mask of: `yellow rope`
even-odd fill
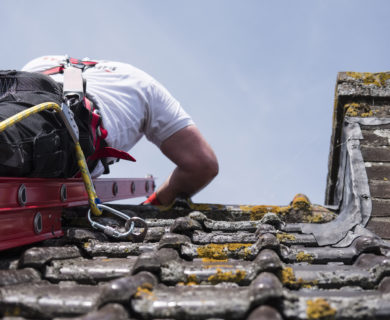
[[[88,195],[89,203],[92,213],[97,216],[101,215],[102,213],[98,207],[96,201],[98,198],[91,179],[90,175],[84,155],[79,142],[75,143],[75,147],[77,159],[78,164],[85,187]]]
[[[100,210],[97,206],[97,202],[98,198],[95,190],[90,176],[85,158],[79,142],[75,142],[75,148],[77,159],[78,164],[85,187],[88,195],[89,203],[91,210],[94,215],[101,215],[102,212]],[[61,108],[58,104],[51,102],[46,102],[27,109],[1,122],[0,123],[0,132],[20,121],[36,113],[40,112],[44,110],[53,109],[58,112],[62,112]]]
[[[61,112],[61,108],[58,104],[49,102],[47,103],[43,103],[30,108],[18,113],[11,117],[1,122],[0,123],[0,132],[4,131],[5,129],[26,118],[32,115],[33,114],[49,109],[53,109],[59,112]]]

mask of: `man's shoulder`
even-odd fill
[[[44,56],[38,57],[30,61],[24,66],[23,65],[22,71],[38,72],[61,64],[61,62],[65,59],[65,55],[46,55],[48,56]]]

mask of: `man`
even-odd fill
[[[83,77],[87,83],[87,96],[97,104],[102,117],[103,126],[108,132],[106,140],[108,146],[127,151],[135,145],[143,135],[163,151],[161,152],[177,165],[174,171],[155,193],[148,198],[145,203],[168,205],[179,195],[190,197],[207,185],[218,173],[218,162],[213,150],[201,134],[190,117],[182,108],[177,100],[159,83],[148,74],[128,64],[110,61],[98,60],[94,66],[83,71]],[[57,66],[64,62],[65,56],[45,56],[33,60],[23,67],[23,71],[36,72],[41,72]],[[92,176],[96,177],[103,173],[103,167],[100,163],[92,172]],[[50,76],[57,82],[63,82],[63,73],[58,73]]]

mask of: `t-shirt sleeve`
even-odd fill
[[[149,102],[148,104],[149,118],[146,125],[145,132],[145,137],[159,147],[162,142],[181,129],[190,125],[194,125],[194,122],[181,106],[179,102],[170,94],[166,88],[156,81],[151,84],[150,91]]]

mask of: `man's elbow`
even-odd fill
[[[215,157],[215,161],[210,165],[209,171],[210,175],[212,178],[213,179],[218,175],[219,171],[219,166],[218,161]]]
[[[201,174],[206,182],[207,183],[214,179],[218,174],[219,172],[219,166],[218,161],[216,157],[213,157],[209,159],[205,159],[201,165],[199,169],[199,174]]]

